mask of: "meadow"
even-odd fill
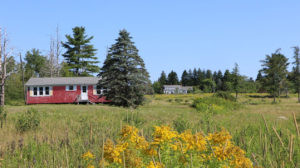
[[[92,164],[98,166],[102,157],[104,141],[108,139],[115,140],[119,138],[122,127],[126,125],[131,125],[136,127],[141,131],[145,138],[150,138],[154,131],[154,126],[167,125],[179,132],[189,129],[193,132],[202,132],[206,134],[225,129],[231,133],[233,143],[244,150],[255,166],[262,167],[300,167],[300,137],[298,133],[296,125],[300,125],[300,103],[297,103],[297,99],[296,95],[289,95],[289,97],[281,97],[278,103],[274,104],[267,94],[262,94],[255,93],[251,94],[241,94],[238,101],[239,107],[233,110],[222,110],[217,113],[211,114],[204,112],[198,110],[192,106],[194,99],[199,98],[208,97],[212,94],[163,95],[152,95],[146,96],[146,104],[136,109],[129,109],[111,106],[103,104],[89,105],[75,105],[71,104],[6,106],[7,118],[3,126],[0,130],[0,167],[86,167],[84,159],[82,159],[82,155],[90,150],[95,156]],[[40,123],[37,128],[21,132],[16,129],[16,124],[21,115],[31,109],[35,109],[38,114]]]

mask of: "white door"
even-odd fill
[[[86,85],[82,85],[81,88],[81,100],[88,100],[88,87]]]

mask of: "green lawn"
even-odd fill
[[[290,98],[281,98],[279,104],[272,104],[272,98],[267,98],[265,94],[244,94],[240,96],[239,103],[243,105],[237,110],[214,115],[208,120],[204,114],[195,110],[190,106],[194,98],[199,97],[211,96],[207,94],[191,95],[165,95],[147,96],[146,104],[134,110],[100,104],[94,105],[75,105],[71,104],[59,105],[38,105],[16,106],[5,106],[8,113],[6,122],[0,132],[0,156],[3,160],[0,163],[5,167],[77,167],[82,165],[81,155],[89,149],[98,156],[95,160],[100,159],[103,140],[109,138],[114,139],[118,136],[121,126],[127,124],[134,125],[143,131],[143,133],[146,137],[152,134],[154,125],[169,125],[177,129],[179,122],[180,127],[194,131],[202,131],[206,133],[224,128],[231,132],[234,142],[246,151],[249,158],[255,163],[262,167],[299,166],[300,159],[299,138],[297,135],[292,113],[294,112],[297,116],[299,126],[300,114],[300,103],[297,103],[296,95],[291,95]],[[40,117],[40,125],[37,130],[32,130],[21,133],[17,132],[15,125],[18,117],[23,113],[30,108],[37,109]],[[292,134],[294,138],[292,152],[290,149],[290,140]],[[278,138],[272,127],[276,128],[281,139]],[[262,115],[266,118],[267,128]],[[289,160],[291,154],[292,161]]]

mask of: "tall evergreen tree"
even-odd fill
[[[168,75],[168,79],[167,80],[169,85],[178,85],[179,83],[179,82],[178,78],[177,73],[172,70]]]
[[[181,77],[181,83],[183,86],[187,86],[189,82],[188,80],[189,80],[188,74],[186,70],[184,70]]]
[[[262,71],[265,76],[264,77],[265,79],[263,80],[268,92],[272,95],[274,99],[273,100],[275,103],[276,99],[276,95],[280,96],[280,89],[282,85],[282,83],[286,80],[287,72],[287,66],[289,65],[288,60],[284,55],[280,53],[280,49],[276,50],[276,52],[271,54],[271,56],[267,54],[265,60],[262,60],[262,67],[263,67]]]
[[[212,76],[212,71],[208,69],[206,72],[205,77],[207,79],[212,79],[213,75]]]
[[[69,35],[64,36],[67,38],[67,42],[63,43],[62,42],[63,47],[67,50],[63,55],[66,61],[66,66],[73,74],[73,76],[89,76],[93,74],[91,73],[95,73],[99,72],[99,68],[96,64],[98,63],[95,51],[94,46],[90,44],[90,42],[93,38],[93,36],[88,37],[85,33],[85,28],[83,27],[76,27],[72,29],[73,31],[73,37]]]
[[[222,81],[223,75],[221,70],[220,69],[217,73],[216,82],[216,88],[217,90],[221,90],[222,88]]]
[[[161,75],[158,80],[158,81],[160,84],[162,86],[167,84],[167,79],[166,75],[164,71],[162,71]]]
[[[233,90],[235,91],[236,95],[236,101],[237,101],[239,89],[240,89],[241,79],[241,77],[239,73],[239,68],[237,63],[235,63],[235,66],[232,71],[232,82]]]
[[[293,76],[294,80],[293,78],[294,87],[296,91],[298,94],[298,102],[300,102],[300,58],[299,47],[297,46],[292,48],[295,50],[294,51],[294,60],[293,65],[294,63],[293,72]]]
[[[107,99],[112,101],[113,104],[126,107],[136,107],[142,104],[144,100],[144,94],[146,93],[149,82],[149,75],[145,67],[144,60],[138,55],[138,50],[134,44],[131,40],[132,38],[129,33],[125,30],[121,30],[115,44],[110,47],[105,61],[103,66],[100,71],[99,75],[101,78],[98,85],[105,90],[104,95]]]
[[[225,91],[230,91],[232,90],[231,75],[230,71],[228,69],[226,70],[225,70],[222,82],[222,90]]]
[[[188,83],[187,81],[188,85],[187,83],[188,86],[193,86],[194,84],[193,78],[193,74],[191,69],[189,69],[188,72]]]

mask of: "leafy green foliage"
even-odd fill
[[[173,121],[173,125],[177,132],[178,131],[180,133],[182,133],[184,131],[192,128],[192,126],[190,122],[187,118],[186,116],[182,115],[178,117],[177,118],[177,119]]]
[[[262,60],[262,67],[263,67],[262,71],[265,76],[264,77],[263,83],[267,90],[274,98],[274,102],[275,102],[275,98],[276,96],[280,96],[280,91],[283,84],[286,79],[287,73],[287,66],[289,65],[288,60],[283,54],[281,54],[279,48],[276,52],[266,56],[265,60]]]
[[[215,97],[222,98],[226,100],[234,101],[235,99],[231,94],[230,92],[223,91],[220,91],[216,92],[213,96]]]
[[[93,73],[95,73],[99,72],[99,68],[96,64],[100,62],[98,61],[96,56],[95,50],[93,45],[89,44],[90,42],[93,38],[93,36],[89,37],[85,34],[85,28],[83,27],[76,27],[72,29],[73,31],[73,37],[70,35],[66,35],[67,41],[68,42],[62,43],[63,47],[67,50],[63,55],[66,61],[67,65],[64,65],[64,69],[68,69],[69,71],[73,73],[74,76],[88,76],[92,74]],[[70,76],[69,75],[66,71],[65,74],[66,76]]]
[[[32,49],[31,51],[27,51],[25,58],[26,63],[27,62],[25,66],[26,78],[27,79],[28,79],[33,76],[37,74],[42,77],[43,76],[42,70],[45,66],[46,64],[46,60],[47,60],[45,56],[41,55],[41,52],[37,49]]]
[[[197,111],[206,113],[211,114],[216,114],[225,112],[239,108],[240,105],[237,103],[232,101],[217,97],[208,97],[204,98],[201,98],[195,99],[192,105],[194,107],[198,110]]]
[[[138,51],[131,39],[132,38],[126,30],[120,31],[118,39],[116,39],[116,43],[111,46],[108,52],[106,59],[102,68],[99,75],[102,78],[99,81],[99,86],[105,89],[104,96],[114,104],[119,106],[130,107],[135,107],[142,104],[144,101],[144,95],[148,89],[150,81],[148,72],[145,68],[144,60],[139,56]]]
[[[30,108],[32,109],[26,110],[28,111],[18,117],[16,124],[16,127],[17,131],[21,132],[21,133],[29,130],[33,130],[37,128],[39,126],[40,122],[40,118],[36,109]]]

